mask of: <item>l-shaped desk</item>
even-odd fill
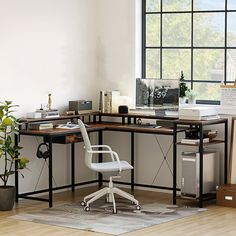
[[[28,124],[34,122],[68,120],[73,121],[80,118],[88,124],[89,124],[88,132],[98,132],[98,143],[103,144],[103,132],[108,131],[113,131],[126,132],[130,133],[131,143],[131,165],[134,166],[135,162],[135,157],[134,153],[135,149],[134,144],[134,134],[139,133],[163,135],[167,135],[172,136],[173,142],[173,187],[147,185],[139,183],[135,183],[134,176],[135,168],[131,172],[131,183],[117,182],[123,184],[128,184],[131,186],[131,190],[134,190],[134,186],[151,187],[173,190],[173,204],[176,204],[177,198],[177,193],[180,189],[177,188],[177,146],[182,143],[178,143],[178,134],[185,131],[189,127],[195,125],[199,126],[200,137],[200,141],[199,145],[190,145],[193,146],[198,146],[200,155],[199,172],[200,179],[199,182],[199,197],[198,201],[199,207],[203,207],[203,201],[209,199],[209,196],[204,197],[203,190],[203,147],[206,145],[224,143],[224,183],[227,183],[227,172],[228,136],[228,119],[220,119],[204,121],[180,120],[175,117],[163,117],[152,115],[137,114],[131,113],[127,114],[107,113],[94,112],[86,114],[70,116],[62,116],[57,118],[39,119],[26,119],[22,120],[22,127],[19,133],[15,138],[15,142],[18,146],[20,136],[40,136],[44,138],[44,141],[48,143],[49,148],[48,169],[49,167],[48,188],[46,189],[24,193],[19,193],[19,182],[17,171],[15,176],[16,194],[16,202],[18,202],[19,198],[24,198],[49,202],[49,207],[53,207],[53,191],[70,187],[73,192],[75,187],[75,186],[84,185],[98,182],[100,187],[104,181],[101,174],[99,174],[98,179],[80,183],[75,183],[75,143],[83,141],[82,140],[79,129],[56,129],[58,128],[43,130],[32,130],[28,129]],[[71,184],[65,186],[53,187],[53,143],[71,144]],[[208,143],[203,143],[203,134],[204,126],[215,125],[219,124],[224,124],[224,139],[220,140],[214,140]],[[156,120],[167,125],[156,128],[149,125],[138,125],[137,123],[138,119]],[[122,122],[111,122],[103,121],[105,117],[112,117],[121,118]],[[36,194],[43,193],[48,191],[48,199],[32,196]],[[98,161],[102,162],[102,154],[99,154]]]

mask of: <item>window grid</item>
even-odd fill
[[[223,72],[224,79],[224,83],[234,83],[234,81],[227,81],[227,50],[232,49],[236,49],[236,47],[227,46],[227,41],[228,37],[227,30],[227,23],[228,16],[227,18],[228,13],[232,12],[236,12],[236,10],[227,10],[227,4],[228,0],[225,0],[225,9],[219,10],[194,10],[194,1],[196,0],[191,0],[191,11],[163,11],[163,0],[160,0],[160,12],[146,12],[146,0],[142,0],[142,59],[142,77],[146,79],[146,49],[160,49],[160,77],[162,80],[163,72],[162,74],[163,69],[163,65],[162,61],[163,57],[163,49],[190,49],[191,53],[190,52],[191,63],[190,61],[191,66],[190,71],[190,80],[185,79],[185,81],[190,83],[192,90],[194,83],[211,83],[218,84],[222,82],[218,80],[198,80],[194,79],[194,67],[193,69],[194,61],[194,50],[201,49],[220,49],[224,50],[224,74]],[[224,23],[224,46],[208,47],[194,46],[194,17],[195,13],[224,13],[225,22]],[[187,13],[191,14],[191,19],[190,46],[163,46],[163,15],[168,14],[185,14]],[[152,14],[160,15],[160,46],[146,46],[146,16]],[[219,101],[214,101],[200,100],[201,103],[206,103],[219,104]]]

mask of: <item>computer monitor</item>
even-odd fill
[[[136,81],[136,107],[139,108],[174,108],[178,109],[179,101],[179,80],[163,79],[147,79],[137,78]]]

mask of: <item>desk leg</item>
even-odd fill
[[[225,124],[225,128],[224,135],[225,133],[224,141],[225,139],[224,148],[224,184],[227,184],[228,168],[227,170],[228,166],[228,122],[226,119]]]
[[[174,124],[173,131],[173,204],[176,205],[176,184],[177,168],[177,126],[178,125]]]
[[[53,206],[53,202],[52,189],[53,188],[52,183],[52,177],[53,179],[52,170],[52,137],[49,137],[49,168],[48,166],[49,170],[49,207],[51,208]]]
[[[200,167],[199,165],[199,207],[202,208],[203,206],[203,127],[204,126],[200,125],[200,139],[199,154],[200,154],[199,158],[200,158],[199,163]]]
[[[103,132],[101,131],[99,131],[98,135],[99,133],[99,145],[102,145],[103,143]],[[101,187],[103,182],[103,176],[100,172],[98,175],[99,185],[99,187]],[[102,153],[99,153],[98,160],[100,164],[103,160],[103,156]],[[102,150],[102,148],[99,148],[99,150]]]
[[[75,180],[75,144],[73,143],[71,143],[71,191],[74,192]]]
[[[131,190],[134,191],[134,132],[131,132],[131,164],[133,167],[133,169],[131,171]]]
[[[19,178],[17,169],[18,163],[17,159],[15,162],[15,191],[16,189],[15,196],[15,201],[18,202],[19,200],[19,196],[18,198],[19,194]],[[15,146],[18,146],[18,135],[15,134],[15,138],[14,136],[15,140],[14,140],[15,142]],[[17,154],[16,159],[18,156]]]

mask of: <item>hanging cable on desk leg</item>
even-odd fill
[[[34,191],[36,190],[40,180],[45,164],[46,164],[49,169],[49,166],[47,162],[47,160],[49,157],[49,149],[48,144],[44,142],[40,143],[39,142],[36,137],[37,142],[39,143],[38,146],[37,150],[36,155],[39,159],[43,159],[44,161],[44,162],[40,171],[39,177],[38,178]],[[56,187],[57,185],[57,184],[53,176],[52,175],[52,179],[55,185]]]

